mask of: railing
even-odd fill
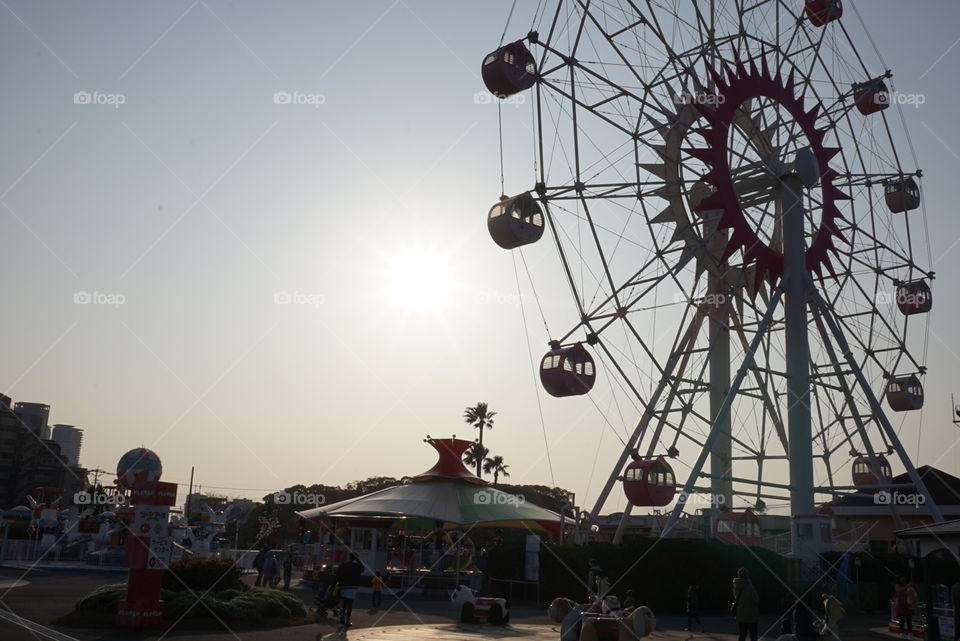
[[[39,565],[64,565],[99,567],[118,567],[122,565],[122,548],[116,547],[108,547],[90,552],[86,544],[60,545],[45,547],[40,541],[32,540],[1,540],[0,545],[0,562],[9,565],[34,564]]]
[[[868,534],[870,527],[866,524],[861,524],[845,532],[834,535],[832,543],[832,550],[840,552],[855,552],[867,550],[869,548],[870,540]]]

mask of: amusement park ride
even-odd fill
[[[816,505],[816,498],[893,488],[890,455],[906,469],[911,490],[923,494],[932,519],[943,520],[887,414],[922,409],[924,365],[907,346],[922,330],[910,319],[930,312],[933,302],[920,188],[921,176],[897,110],[891,71],[875,67],[850,35],[840,0],[694,1],[664,4],[598,1],[585,3],[560,2],[536,15],[526,38],[503,44],[482,61],[482,78],[489,91],[501,99],[527,90],[533,93],[534,174],[530,190],[502,199],[488,211],[488,230],[498,246],[519,251],[541,240],[547,227],[575,307],[573,327],[554,336],[539,366],[542,385],[555,398],[588,394],[605,369],[612,392],[628,398],[640,416],[589,515],[595,521],[619,480],[628,502],[614,540],[620,539],[632,506],[673,506],[661,536],[670,537],[689,501],[708,495],[711,523],[765,509],[767,501],[790,502],[792,554],[808,558],[830,545],[830,516]],[[500,133],[507,155],[516,152]]]

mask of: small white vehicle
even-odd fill
[[[475,591],[464,585],[458,585],[451,593],[451,601],[459,609],[461,623],[476,623],[485,617],[489,623],[496,625],[506,625],[509,621],[509,605],[506,599],[490,597],[479,597]]]

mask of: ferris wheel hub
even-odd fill
[[[751,59],[745,64],[742,60],[723,68],[724,73],[711,69],[717,99],[710,104],[694,104],[708,124],[698,130],[709,146],[684,150],[710,167],[702,179],[716,190],[693,208],[696,212],[722,211],[717,228],[730,230],[730,237],[721,257],[723,262],[738,251],[742,252],[744,268],[753,268],[755,272],[753,291],[757,293],[765,281],[772,288],[784,273],[784,256],[782,251],[761,238],[745,211],[744,201],[749,203],[748,193],[759,191],[769,179],[744,175],[752,166],[732,168],[730,138],[738,119],[751,118],[750,113],[744,114],[744,107],[757,100],[765,100],[788,114],[809,143],[795,153],[804,156],[802,172],[813,185],[820,182],[821,220],[805,252],[805,269],[822,279],[824,270],[835,276],[829,255],[836,252],[836,240],[846,241],[837,224],[843,218],[836,201],[850,199],[848,195],[833,184],[839,174],[829,167],[829,162],[841,149],[824,145],[826,130],[819,128],[817,122],[821,109],[820,103],[807,110],[802,95],[797,97],[793,68],[784,79],[781,73],[771,74],[765,57],[759,60]],[[797,172],[796,162],[788,169],[776,167],[783,159],[772,158],[757,165],[761,170],[765,164],[778,175]]]

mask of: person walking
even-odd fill
[[[797,600],[793,607],[792,615],[794,635],[796,636],[797,641],[816,641],[818,637],[818,633],[815,626],[815,618],[813,606],[810,603],[816,600],[811,596],[804,595],[806,597]]]
[[[846,614],[841,602],[834,596],[824,592],[821,596],[823,600],[824,616],[823,637],[824,641],[839,641],[839,621]]]
[[[590,559],[587,580],[588,600],[591,601],[602,596],[600,592],[600,580],[604,574],[596,559]]]
[[[255,557],[252,563],[253,568],[257,570],[257,576],[255,582],[255,587],[261,587],[263,580],[264,561],[268,550],[266,546],[262,546]]]
[[[347,629],[352,626],[351,620],[353,605],[362,573],[363,567],[356,555],[351,555],[350,560],[339,567],[337,571],[336,578],[341,599],[340,624]]]
[[[291,549],[284,555],[283,562],[283,580],[284,590],[290,590],[290,586],[292,577],[292,570],[293,550]]]
[[[688,631],[692,629],[694,619],[700,628],[700,633],[704,632],[704,628],[699,616],[699,593],[697,584],[693,584],[688,587],[686,595],[686,602],[687,624],[683,631]]]
[[[960,638],[960,582],[953,585],[950,591],[951,602],[953,610],[954,626],[954,632],[955,638]]]
[[[275,553],[271,550],[267,550],[263,563],[263,586],[275,589],[280,581],[278,562]]]
[[[385,584],[380,571],[377,571],[371,581],[372,593],[371,608],[380,608],[382,601],[382,591]]]
[[[757,641],[758,635],[759,605],[759,596],[756,589],[749,577],[749,571],[741,566],[733,580],[733,603],[731,609],[737,622],[739,630],[738,641],[744,641],[749,633],[750,641]]]
[[[899,617],[899,625],[901,633],[901,638],[905,639],[912,635],[912,617],[918,606],[918,596],[916,591],[905,576],[901,576],[897,588],[896,596],[897,600],[897,606]]]

